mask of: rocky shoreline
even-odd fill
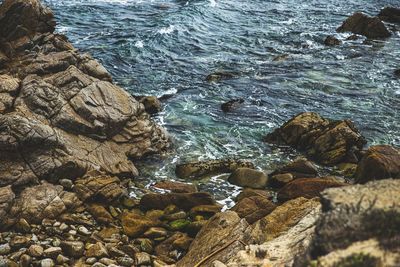
[[[65,36],[54,33],[55,23],[52,11],[42,5],[39,0],[4,0],[0,9],[0,147],[0,266],[183,266],[215,266],[400,266],[400,149],[386,145],[366,147],[367,143],[362,134],[350,120],[335,121],[310,112],[298,114],[273,132],[265,135],[264,141],[272,146],[290,146],[303,153],[304,157],[299,158],[268,173],[259,170],[249,161],[230,159],[186,163],[176,166],[176,175],[189,183],[166,181],[156,183],[153,187],[167,191],[162,194],[149,192],[139,199],[130,198],[127,193],[130,182],[138,173],[134,162],[150,154],[161,153],[170,148],[171,142],[165,130],[153,122],[150,115],[160,110],[160,104],[155,97],[133,97],[114,84],[106,69],[89,55],[80,53],[70,44]],[[228,182],[243,188],[234,207],[226,212],[208,192],[199,192],[190,181],[210,174],[229,173]],[[349,31],[371,38],[388,38],[391,34],[381,20],[399,23],[399,9],[385,8],[375,19],[356,12],[337,31]],[[232,100],[221,108],[227,113],[245,100]],[[330,36],[325,44],[341,44]],[[328,166],[332,173],[321,172],[321,166]],[[206,78],[212,82],[216,79],[215,75]]]

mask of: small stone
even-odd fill
[[[10,245],[7,243],[5,244],[0,245],[0,255],[6,255],[10,253],[11,249]]]
[[[53,258],[51,259],[56,259],[58,255],[60,255],[62,253],[62,249],[59,247],[51,247],[43,251],[43,252],[44,257]]]
[[[96,263],[97,259],[94,257],[90,257],[86,259],[86,263],[92,265],[95,263]]]
[[[135,262],[132,258],[128,257],[124,256],[126,257],[121,257],[117,258],[117,262],[122,266],[124,266],[129,267],[134,265],[135,263]]]
[[[51,259],[44,259],[42,260],[41,261],[41,267],[54,267],[55,265],[53,260]]]
[[[122,201],[122,203],[125,207],[130,209],[135,207],[135,206],[139,204],[137,200],[127,197],[124,197]]]
[[[66,231],[69,227],[67,224],[63,223],[62,223],[59,228],[61,231]]]
[[[77,235],[77,231],[75,230],[70,230],[68,233],[73,236]]]
[[[184,228],[190,224],[190,221],[189,221],[185,219],[179,219],[174,221],[169,224],[171,230],[174,231],[180,231],[184,229]]]
[[[105,246],[100,242],[95,243],[97,244],[90,244],[87,249],[86,252],[86,257],[94,257],[98,258],[109,257],[108,252]]]
[[[141,253],[136,253],[135,258],[136,265],[151,265],[151,258],[149,254],[145,252],[139,252]]]
[[[151,228],[147,230],[144,234],[145,237],[155,239],[153,238],[158,238],[167,236],[168,233],[167,232],[164,228],[158,227],[151,227]]]
[[[183,219],[187,218],[187,216],[186,212],[182,211],[179,211],[179,212],[171,214],[165,215],[161,218],[164,220],[171,221],[180,220],[178,219]]]
[[[16,225],[16,229],[21,232],[24,233],[29,233],[31,231],[31,227],[29,223],[23,218],[21,218]]]
[[[208,218],[212,217],[215,214],[219,212],[220,212],[222,207],[218,205],[202,205],[194,207],[190,210],[190,216],[193,218],[199,215],[204,216]]]
[[[115,218],[119,216],[120,212],[118,212],[118,210],[112,206],[109,207],[109,208],[111,215]]]
[[[38,257],[42,257],[44,250],[42,246],[38,245],[31,245],[28,250],[29,254],[33,257],[40,258]]]
[[[91,233],[86,227],[82,226],[81,226],[79,227],[78,228],[78,233],[82,234],[83,235],[90,235]]]
[[[325,45],[328,46],[336,46],[341,44],[341,41],[334,36],[330,36],[332,35],[328,36],[327,37],[324,42]]]
[[[290,173],[286,173],[282,174],[277,174],[271,177],[270,182],[269,180],[269,185],[275,187],[279,187],[283,186],[288,183],[294,180],[294,178],[292,174]]]
[[[65,255],[75,258],[79,258],[83,256],[85,247],[83,242],[79,241],[62,241],[60,245]]]
[[[114,265],[117,263],[117,262],[111,259],[107,258],[103,258],[99,260],[99,262],[107,266]]]
[[[59,227],[61,224],[62,223],[57,221],[52,225],[55,227]]]
[[[59,181],[60,185],[61,185],[65,188],[63,189],[70,190],[73,188],[73,182],[71,180],[67,179],[62,179]]]
[[[55,222],[55,220],[53,220],[45,218],[45,219],[42,220],[42,225],[45,226],[52,226]]]
[[[67,263],[69,262],[69,258],[66,257],[62,255],[58,255],[56,259],[57,264],[62,265],[62,264]]]
[[[179,209],[176,205],[170,204],[172,205],[168,205],[164,210],[164,213],[167,215],[175,213],[179,211]]]
[[[99,262],[96,262],[96,263],[91,266],[94,267],[105,267],[107,266]]]
[[[52,245],[55,247],[59,247],[61,243],[60,239],[56,238],[52,241]]]
[[[149,218],[151,220],[156,221],[160,219],[164,214],[164,211],[162,210],[150,210],[146,212],[145,217]]]
[[[32,261],[32,259],[29,255],[25,254],[21,256],[20,259],[20,266],[23,267],[29,267]]]
[[[152,253],[153,251],[153,244],[151,240],[147,238],[140,238],[142,239],[137,239],[138,244],[139,242],[140,248],[143,252]]]
[[[14,249],[18,249],[24,247],[26,247],[30,242],[30,238],[25,236],[16,236],[12,238],[11,239],[9,245]]]

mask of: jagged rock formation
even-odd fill
[[[0,8],[0,186],[0,190],[7,192],[0,200],[0,214],[6,213],[11,196],[24,187],[37,184],[41,179],[54,183],[64,178],[74,180],[88,173],[102,173],[117,177],[136,176],[138,172],[131,160],[139,158],[150,153],[156,153],[168,147],[169,141],[165,131],[154,123],[146,112],[144,106],[122,89],[112,83],[112,79],[104,67],[89,55],[80,53],[70,44],[65,36],[54,33],[55,23],[53,13],[41,4],[39,0],[4,0]]]

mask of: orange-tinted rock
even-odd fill
[[[133,238],[138,237],[148,230],[150,228],[158,225],[160,223],[149,219],[144,216],[134,213],[130,212],[126,212],[122,214],[121,219],[121,223],[125,234]]]
[[[251,224],[257,221],[272,212],[276,207],[276,205],[266,198],[261,196],[250,196],[252,197],[245,198],[238,202],[231,210],[236,212],[241,218],[245,218],[249,224]]]
[[[282,188],[278,193],[278,200],[283,201],[300,197],[308,198],[312,198],[320,196],[320,194],[325,188],[339,187],[347,185],[346,183],[340,182],[336,180],[332,177],[327,177],[323,178],[305,178],[297,179],[289,183]]]
[[[369,181],[382,179],[389,178],[400,178],[400,150],[390,146],[386,145],[382,145],[378,146],[373,146],[369,148],[363,157],[358,166],[356,172],[356,183],[365,183]]]

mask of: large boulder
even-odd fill
[[[335,187],[339,187],[349,185],[339,181],[334,177],[325,177],[321,178],[305,178],[297,179],[287,184],[282,188],[278,192],[278,200],[283,201],[300,197],[311,198],[318,197],[322,191],[328,188]]]
[[[400,180],[387,179],[383,180],[370,182],[364,185],[354,185],[345,187],[328,189],[322,193],[323,212],[316,228],[316,235],[312,243],[312,247],[307,260],[324,261],[336,254],[335,261],[339,261],[356,252],[356,254],[368,254],[373,250],[370,256],[378,257],[378,261],[382,263],[380,266],[397,266],[390,264],[390,259],[393,253],[397,253],[397,259],[399,259],[398,254],[400,247],[400,231],[398,226],[400,222]],[[377,248],[387,253],[378,253]],[[372,246],[363,246],[368,243]],[[307,258],[302,256],[300,260]]]
[[[281,187],[295,179],[300,178],[310,178],[318,176],[318,170],[316,166],[311,162],[303,158],[299,158],[289,163],[284,166],[279,168],[273,172],[269,176],[269,186],[276,187]]]
[[[245,220],[240,218],[234,211],[228,211],[227,212],[219,213],[212,217],[204,227],[200,231],[190,246],[188,252],[176,265],[177,267],[196,266],[213,266],[212,263],[217,260],[224,262],[226,262],[240,250],[244,248],[243,243],[247,243],[247,237],[244,233],[249,224]]]
[[[0,187],[0,225],[3,225],[4,223],[3,221],[8,213],[10,209],[15,198],[15,195],[11,188],[11,186],[6,186],[8,187]]]
[[[209,175],[221,173],[230,173],[234,171],[239,168],[254,168],[254,166],[251,162],[240,160],[231,160],[213,160],[197,162],[193,162],[182,164],[177,165],[175,171],[176,175],[180,178],[200,178],[206,175]]]
[[[351,32],[355,34],[365,35],[367,38],[386,38],[391,36],[391,34],[386,27],[382,21],[377,17],[370,17],[362,13],[357,12],[344,21],[342,25],[336,30],[339,32]]]
[[[311,158],[320,163],[327,165],[333,165],[344,162],[358,163],[360,156],[360,151],[366,143],[365,139],[350,120],[337,121],[324,118],[315,113],[309,112],[299,114],[265,137],[265,141],[273,144],[288,145],[305,152]]]
[[[177,193],[157,194],[153,193],[147,194],[142,197],[140,201],[140,207],[144,210],[148,210],[155,209],[162,210],[166,208],[167,206],[174,205],[180,208],[185,210],[189,210],[195,206],[206,205],[212,205],[217,204],[213,198],[209,193],[203,192],[199,192],[197,193]]]
[[[87,54],[81,54],[70,44],[65,36],[53,33],[55,24],[53,13],[41,4],[39,0],[5,0],[0,7],[0,54],[2,67],[0,71],[0,145],[2,152],[0,156],[0,186],[23,186],[35,184],[38,180],[45,179],[52,182],[65,178],[74,179],[81,177],[86,173],[94,170],[116,176],[133,176],[139,173],[130,159],[137,159],[145,155],[161,151],[169,146],[169,140],[164,130],[153,122],[145,111],[144,106],[122,89],[111,82],[111,77],[104,67]]]
[[[245,218],[249,224],[253,223],[264,217],[273,211],[277,207],[274,203],[267,198],[262,196],[252,196],[241,199],[231,210],[236,212],[241,218]]]
[[[120,180],[116,177],[109,176],[105,175],[100,175],[98,176],[90,176],[79,179],[75,182],[74,190],[79,198],[83,201],[94,200],[103,202],[108,203],[112,202],[116,200],[125,193],[123,189],[120,184]]]
[[[379,15],[378,15],[381,20],[394,23],[400,23],[400,8],[390,7],[385,7],[380,11]]]
[[[377,146],[373,146],[368,149],[360,162],[357,167],[356,172],[356,183],[365,183],[369,181],[382,179],[389,178],[400,178],[400,150],[394,147],[386,145],[381,145]]]

